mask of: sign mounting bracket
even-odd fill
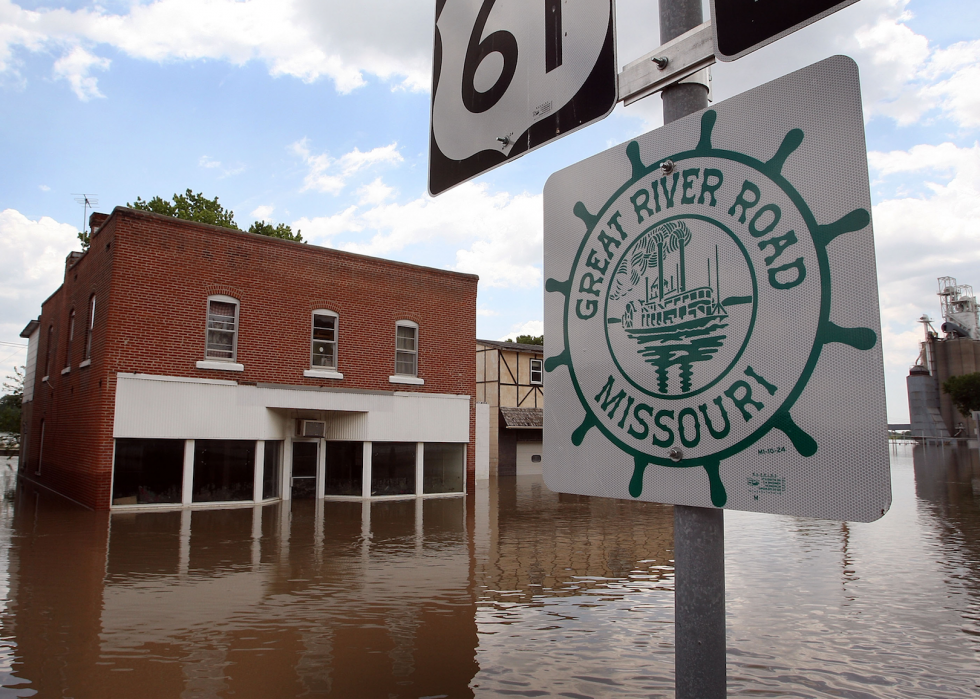
[[[712,26],[710,21],[702,24],[681,35],[625,66],[618,79],[619,91],[619,99],[627,105],[660,91],[671,85],[682,81],[716,62]]]

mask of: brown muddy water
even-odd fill
[[[85,511],[43,491],[15,486],[9,463],[0,462],[6,486],[0,509],[0,697],[496,697],[673,697],[672,510],[663,506],[555,495],[537,478],[503,479],[467,498],[365,504],[300,502],[246,509],[110,515]],[[980,467],[976,451],[898,446],[892,452],[894,505],[877,524],[851,524],[742,513],[726,513],[729,696],[736,697],[976,697],[980,692]]]

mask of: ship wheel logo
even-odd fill
[[[703,114],[698,146],[656,162],[644,163],[638,141],[625,146],[633,175],[593,214],[579,201],[573,211],[586,228],[566,281],[548,278],[545,291],[564,295],[564,349],[544,363],[548,373],[566,367],[586,416],[570,438],[577,447],[594,427],[634,459],[628,490],[633,497],[642,496],[645,478],[668,478],[671,471],[647,467],[703,468],[708,476],[712,504],[721,508],[729,500],[721,476],[722,463],[776,430],[804,457],[815,455],[819,445],[792,417],[791,410],[806,386],[826,344],[841,343],[858,350],[870,350],[878,339],[870,328],[845,328],[831,322],[832,278],[827,246],[838,236],[868,228],[871,215],[859,208],[830,223],[819,224],[803,197],[782,173],[786,161],[803,142],[804,132],[793,128],[768,161],[711,145],[717,114],[713,109]]]

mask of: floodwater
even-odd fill
[[[466,498],[364,504],[296,502],[289,506],[167,513],[109,514],[87,512],[43,491],[15,485],[9,463],[0,462],[5,491],[0,508],[0,697],[413,697],[673,697],[672,510],[666,506],[553,495],[538,478],[502,479]],[[975,450],[892,446],[894,505],[882,521],[852,524],[726,512],[726,544],[729,695],[750,697],[976,697],[980,691],[980,461]]]

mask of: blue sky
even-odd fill
[[[480,275],[478,335],[492,340],[542,330],[541,192],[547,176],[559,169],[662,124],[659,95],[615,111],[610,117],[432,200],[426,194],[433,0],[175,0],[48,3],[0,0],[0,253],[5,261],[0,280],[0,373],[24,362],[24,341],[17,335],[61,281],[64,261],[84,217],[74,193],[95,193],[101,212],[134,200],[192,189],[220,199],[244,229],[256,218],[291,224],[313,243]],[[907,420],[904,378],[917,353],[921,313],[937,317],[936,276],[950,275],[980,287],[980,3],[968,0],[862,0],[851,7],[737,62],[713,67],[714,96],[717,101],[839,52],[854,57],[861,69],[870,162],[890,421]],[[621,66],[656,47],[656,3],[649,0],[617,0],[618,53]]]

